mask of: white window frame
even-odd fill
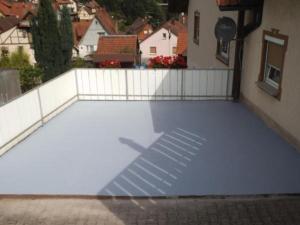
[[[268,58],[267,58],[269,51],[269,43],[272,43],[280,46],[283,47],[285,43],[285,41],[281,39],[267,35],[264,38],[266,42],[267,40],[267,47],[265,56],[265,63],[264,68],[265,66],[264,73],[264,81],[269,85],[277,89],[279,89],[279,83],[276,82],[270,78],[272,68],[280,72],[280,80],[282,76],[282,71],[277,67],[269,63],[268,62]]]

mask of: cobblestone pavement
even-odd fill
[[[0,199],[0,224],[5,225],[115,225],[201,225],[300,225],[300,197],[273,197],[271,198],[227,199],[209,199],[197,198],[189,199],[145,200],[116,200],[78,199],[14,199],[12,198]]]

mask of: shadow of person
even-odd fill
[[[128,146],[137,151],[140,153],[143,153],[148,150],[148,149],[132,140],[133,139],[123,138],[125,137],[120,137],[119,139],[120,143],[121,143]]]

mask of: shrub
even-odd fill
[[[100,67],[103,68],[121,68],[121,64],[120,61],[116,60],[107,60],[105,61],[100,63]]]
[[[168,56],[158,56],[153,58],[152,57],[149,61],[148,66],[150,68],[174,68],[178,69],[183,68],[187,68],[187,65],[185,60],[183,56],[172,56],[174,57]]]
[[[43,73],[42,69],[36,66],[35,66],[30,65],[25,67],[20,70],[20,80],[22,92],[26,92],[26,91],[30,90],[35,87],[42,83],[42,79]]]

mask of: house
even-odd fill
[[[236,20],[237,16],[237,12],[220,12],[216,5],[216,1],[212,0],[191,0],[189,3],[189,7],[188,28],[189,32],[188,43],[188,55],[187,59],[189,68],[217,68],[221,69],[228,68],[233,68],[234,60],[235,46],[235,42],[228,43],[224,47],[221,42],[220,44],[214,36],[214,31],[215,25],[220,17],[226,16],[232,18]]]
[[[90,23],[85,33],[81,38],[78,43],[78,55],[79,57],[88,59],[90,55],[96,51],[97,50],[98,42],[100,36],[111,35],[113,35],[117,33],[116,27],[114,22],[108,13],[105,8],[101,8],[97,10],[95,17]],[[80,34],[82,34],[83,33],[81,29]]]
[[[237,1],[218,1],[218,6],[215,0],[189,0],[189,39],[188,62],[189,68],[209,67],[216,68],[234,68],[234,86],[233,93],[236,100],[240,95],[240,100],[246,104],[254,111],[270,126],[291,143],[300,149],[300,81],[299,77],[300,71],[299,61],[300,55],[300,47],[299,43],[300,35],[300,31],[296,29],[300,26],[300,2],[290,0],[282,1],[278,0],[252,1],[241,0]],[[215,39],[214,32],[214,26],[218,18],[224,16],[229,17],[235,20],[238,25],[237,37],[238,41],[232,41],[229,46],[224,46]],[[235,55],[235,44],[238,52]],[[173,3],[177,1],[172,0]]]
[[[136,35],[111,35],[107,36],[102,36],[99,38],[98,47],[96,52],[94,56],[94,62],[100,67],[101,63],[107,61],[112,61],[112,60],[120,62],[122,68],[132,68],[136,63],[137,65],[140,61],[139,47],[138,36]]]
[[[94,19],[95,15],[97,11],[97,10],[101,8],[99,4],[94,0],[92,0],[83,5],[79,7],[78,12],[78,16],[79,20],[90,20]]]
[[[186,31],[184,31],[179,33],[177,43],[177,47],[176,54],[179,55],[183,56],[187,58],[188,41],[188,32]]]
[[[177,42],[179,33],[184,32],[186,31],[186,27],[182,24],[179,22],[175,20],[170,20],[165,23],[159,28],[149,36],[140,43],[140,47],[142,54],[142,63],[147,63],[149,59],[158,56],[173,56],[177,55]]]
[[[34,53],[34,51],[32,47],[32,37],[30,32],[29,31],[30,27],[28,27],[26,23],[21,23],[22,21],[21,20],[11,16],[11,17],[0,18],[0,43],[1,55],[7,55],[18,50],[21,47],[29,56],[30,62],[33,63],[35,62]]]
[[[93,20],[80,20],[82,21],[78,21],[72,22],[73,34],[73,43],[74,41],[73,56],[74,58],[79,57],[79,44],[81,40],[84,36],[90,25],[92,21]]]
[[[63,10],[62,9],[65,5],[68,8],[70,15],[74,15],[77,14],[77,3],[73,0],[55,0],[55,2],[59,10]]]
[[[0,17],[14,16],[19,19],[24,19],[24,18],[28,13],[29,12],[33,13],[35,10],[35,6],[33,3],[27,2],[12,2],[4,0],[1,0],[0,3]]]
[[[153,28],[151,24],[149,23],[148,23],[147,19],[141,18],[140,17],[136,19],[131,26],[128,27],[126,33],[129,34],[134,34],[138,35],[139,42],[140,41],[142,41],[146,39],[146,37],[147,37],[153,33]]]

